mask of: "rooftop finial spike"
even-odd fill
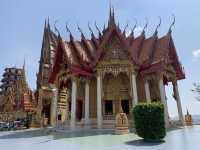
[[[47,25],[46,20],[45,18],[45,23],[44,28],[46,28],[46,23]]]
[[[93,32],[90,26],[89,21],[88,24],[88,28],[91,34],[93,34]]]
[[[124,28],[123,32],[124,36],[126,33],[126,29],[127,29],[129,25],[128,26],[128,21]]]
[[[66,23],[66,29],[67,31],[70,35],[70,40],[73,40],[73,37],[71,32],[68,26],[68,23]]]
[[[47,25],[50,30],[50,22],[49,24],[50,20],[49,22],[49,17],[48,15],[47,24]]]
[[[109,9],[109,22],[111,20],[112,16],[112,11],[111,0],[110,0]]]
[[[80,28],[78,24],[77,23],[77,28],[80,33],[82,34],[82,30]]]
[[[25,58],[24,56],[23,68],[24,71],[25,69]]]
[[[131,31],[130,35],[133,36],[134,36],[134,32],[137,26],[137,20],[135,18],[135,24]]]
[[[161,25],[161,17],[159,15],[159,23],[156,27],[156,29],[154,35],[157,35],[158,31],[158,29]]]
[[[99,34],[99,37],[101,37],[101,32],[96,23],[96,20],[95,22],[95,26]]]
[[[81,38],[85,38],[85,37],[81,29],[77,23],[77,25],[78,30],[81,34]]]
[[[71,32],[69,28],[68,27],[68,21],[66,24],[66,28],[67,32],[69,32],[71,35]]]
[[[112,20],[115,25],[115,13],[114,6],[112,6]]]
[[[175,18],[176,19],[174,14],[172,14],[173,20],[172,24],[171,24],[168,32],[171,33],[172,32],[172,28],[175,24],[175,20],[176,22]]]
[[[108,27],[109,27],[113,25],[115,25],[115,15],[114,8],[111,3],[111,0],[110,3],[109,10],[109,14]]]
[[[58,21],[57,19],[54,24],[55,33],[56,31],[58,34],[59,37],[60,35],[60,33],[56,26],[56,24]]]
[[[148,25],[148,19],[146,18],[145,17],[146,23],[143,29],[142,34],[144,34],[146,29]]]

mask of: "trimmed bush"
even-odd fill
[[[138,104],[134,107],[132,112],[136,130],[136,133],[145,140],[149,141],[153,141],[153,140],[157,141],[160,140],[165,137],[166,133],[164,117],[164,105],[160,103],[156,103],[156,102],[154,103],[142,103]]]

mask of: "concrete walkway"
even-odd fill
[[[98,149],[107,150],[153,150],[151,149],[158,150],[190,150],[199,149],[197,145],[200,145],[199,141],[200,137],[200,126],[193,126],[193,127],[181,129],[172,130],[168,132],[166,137],[163,142],[159,143],[146,143],[133,133],[128,134],[124,135],[114,135],[112,130],[94,130],[90,131],[88,130],[72,132],[55,132],[49,129],[33,129],[18,131],[0,132],[0,149],[5,150],[65,150],[100,150]]]

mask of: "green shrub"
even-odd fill
[[[164,108],[163,104],[159,103],[141,103],[139,104],[138,104],[134,107],[132,112],[136,130],[136,133],[145,140],[150,140],[148,141],[155,140],[160,140],[165,137],[166,133],[164,117]]]

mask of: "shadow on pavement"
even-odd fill
[[[137,140],[125,142],[125,144],[135,146],[155,146],[163,144],[165,141],[164,140],[157,142],[149,142],[143,140],[143,139],[139,139]]]

